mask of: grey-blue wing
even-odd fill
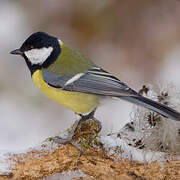
[[[138,95],[135,91],[131,89],[124,83],[119,80],[115,77],[103,70],[99,68],[99,70],[92,70],[88,71],[85,73],[80,73],[77,75],[57,75],[50,72],[46,69],[43,70],[43,80],[51,86],[58,88],[62,88],[63,90],[80,92],[96,94],[106,96],[113,96],[117,97],[122,96],[136,96]]]
[[[56,88],[60,88],[64,90],[71,91],[89,93],[96,94],[104,96],[109,96],[118,97],[129,102],[142,106],[146,108],[154,111],[166,117],[170,118],[174,120],[180,121],[180,113],[169,107],[144,97],[140,95],[133,90],[129,88],[126,84],[122,82],[107,72],[100,68],[98,69],[90,70],[85,73],[81,73],[74,75],[56,75],[44,69],[43,72],[43,80],[51,86]]]

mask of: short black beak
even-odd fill
[[[14,55],[23,55],[23,52],[19,49],[17,49],[10,52],[10,53]]]

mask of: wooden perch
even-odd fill
[[[115,157],[107,155],[105,151],[99,149],[95,149],[91,148],[87,149],[81,157],[79,157],[79,152],[75,148],[70,145],[61,146],[52,153],[47,153],[47,150],[36,151],[32,151],[25,154],[15,155],[11,157],[11,161],[15,163],[12,173],[8,176],[0,176],[0,180],[11,179],[37,179],[52,175],[61,172],[71,170],[75,170],[79,169],[88,175],[96,179],[110,180],[113,179],[125,180],[138,179],[167,179],[169,180],[174,179],[178,179],[180,176],[180,161],[167,162],[163,164],[163,169],[158,162],[155,162],[145,165],[142,163],[135,162],[133,161],[121,160],[117,162],[114,161]],[[42,156],[41,154],[47,154]]]
[[[94,148],[91,146],[87,146],[88,141],[87,137],[92,137],[88,135],[89,129],[86,123],[86,126],[82,126],[81,131],[83,127],[86,132],[84,137],[81,132],[81,137],[77,138],[79,136],[76,135],[77,140],[85,145],[83,156],[79,157],[79,153],[71,144],[57,146],[54,150],[46,148],[46,145],[41,145],[41,148],[24,153],[16,154],[10,156],[9,159],[13,165],[11,174],[1,175],[0,180],[13,179],[38,179],[52,175],[58,173],[70,170],[80,170],[90,176],[79,178],[73,178],[77,180],[79,179],[90,180],[94,179],[103,180],[112,180],[116,179],[121,180],[130,180],[135,179],[139,180],[152,179],[157,179],[162,180],[166,179],[171,180],[179,179],[180,175],[180,161],[176,161],[166,162],[161,165],[157,162],[146,164],[128,160],[118,160],[117,162],[117,157],[108,155],[106,151],[101,148]]]

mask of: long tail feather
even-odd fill
[[[122,97],[118,97],[129,102],[142,106],[146,108],[154,111],[168,118],[178,121],[180,121],[180,113],[173,109],[167,106],[160,103],[154,101],[150,99],[146,98],[142,96],[120,96]]]

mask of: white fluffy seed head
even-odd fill
[[[124,128],[120,130],[121,138],[125,140],[129,144],[137,148],[145,149],[153,151],[159,151],[163,152],[176,153],[180,152],[180,133],[179,135],[180,127],[180,122],[165,118],[157,113],[151,111],[147,109],[143,108],[139,106],[134,106],[134,109],[131,115],[132,122],[127,124]],[[143,95],[156,101],[158,101],[158,97],[163,97],[160,103],[167,103],[171,107],[180,111],[180,91],[176,89],[175,85],[170,84],[166,86],[153,86],[151,85],[145,86],[149,89],[147,93],[143,93]]]
[[[32,49],[24,52],[24,53],[32,65],[37,64],[42,65],[44,61],[48,60],[47,59],[51,54],[53,50],[53,48],[51,47],[46,48],[48,47],[46,47],[44,47],[40,49]]]

